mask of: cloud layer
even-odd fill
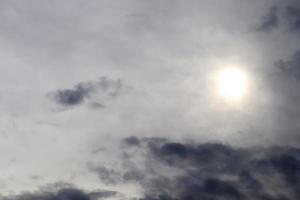
[[[116,192],[110,191],[100,191],[86,192],[82,190],[74,188],[64,188],[56,191],[47,191],[32,193],[27,193],[16,196],[6,197],[0,198],[3,200],[96,200],[105,199],[116,195]]]
[[[109,177],[109,180],[118,173],[117,182],[134,182],[141,185],[143,189],[145,197],[141,199],[158,200],[168,199],[172,200],[203,199],[219,200],[228,199],[235,199],[239,200],[243,199],[272,200],[292,200],[300,198],[299,188],[300,184],[300,149],[296,148],[275,146],[265,148],[261,147],[245,148],[239,148],[228,145],[217,143],[203,143],[205,144],[171,142],[163,138],[148,138],[140,139],[131,137],[124,140],[125,144],[123,148],[125,154],[123,155],[124,169],[123,174],[106,170],[105,175],[109,174],[113,176],[109,176],[103,176],[103,171],[95,171],[99,174],[99,178],[105,181]],[[139,163],[138,157],[142,155],[145,157],[144,163]]]
[[[166,199],[189,200],[201,198],[205,200],[253,199],[264,200],[299,200],[299,179],[300,113],[300,62],[299,49],[300,5],[298,0],[253,0],[249,1],[233,0],[150,0],[95,1],[77,0],[26,0],[0,0],[0,53],[1,57],[0,90],[0,193],[4,199],[88,200],[101,199],[107,194],[107,199]],[[214,76],[221,69],[233,66],[240,68],[248,75],[249,85],[246,98],[238,102],[228,102],[218,96]],[[43,187],[56,182],[64,182],[72,184],[45,191]]]

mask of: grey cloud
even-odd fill
[[[261,78],[268,82],[263,76],[269,64],[294,50],[299,43],[296,34],[291,34],[298,25],[298,5],[289,0],[283,1],[263,0],[244,1],[196,0],[189,1],[171,0],[88,1],[82,0],[64,1],[23,1],[1,1],[0,14],[3,70],[1,74],[1,120],[3,137],[1,141],[2,166],[6,166],[6,160],[16,159],[16,163],[10,167],[3,167],[0,179],[8,185],[7,190],[22,190],[35,187],[39,182],[25,179],[28,173],[39,171],[44,172],[42,181],[46,182],[60,176],[62,181],[67,181],[75,174],[81,174],[73,181],[88,187],[99,181],[84,174],[82,162],[88,162],[87,152],[93,151],[98,163],[105,163],[115,159],[113,155],[96,147],[115,146],[108,138],[118,139],[130,135],[182,138],[204,142],[210,140],[225,141],[231,144],[248,144],[291,143],[299,145],[299,102],[298,60],[294,58],[282,60],[275,80],[269,88],[262,84],[256,88],[256,80]],[[110,185],[129,182],[140,183],[150,198],[183,198],[185,194],[200,191],[199,197],[214,199],[208,186],[213,185],[218,188],[215,192],[231,198],[250,196],[257,199],[279,199],[294,193],[285,187],[272,195],[266,176],[270,176],[270,182],[286,185],[297,185],[297,179],[293,179],[298,173],[298,158],[290,153],[272,158],[270,152],[265,150],[238,149],[228,145],[214,144],[188,144],[181,142],[172,143],[163,138],[143,138],[131,137],[122,142],[124,171],[104,166],[91,170],[101,181]],[[205,83],[219,63],[223,67],[231,65],[245,67],[256,90],[240,105],[231,107],[209,94],[215,90],[213,84]],[[79,109],[72,113],[66,112],[58,115],[45,111],[42,96],[52,90],[48,96],[62,110],[86,106],[92,109]],[[135,94],[121,98],[125,88],[123,81],[108,77],[95,80],[98,74],[107,74],[117,77],[124,77],[139,88]],[[275,34],[249,34],[249,27],[258,22],[258,16],[262,17],[259,24],[262,31],[277,30]],[[18,116],[15,126],[9,117],[13,112]],[[30,121],[44,121],[49,125],[37,124]],[[277,34],[282,27],[291,31]],[[265,7],[269,8],[261,16],[260,8]],[[101,113],[91,111],[96,108],[101,109]],[[253,196],[253,191],[258,191],[259,197]],[[55,168],[48,167],[54,163],[59,163]],[[258,155],[265,159],[256,161]],[[16,182],[10,181],[8,177],[13,177]],[[48,126],[56,123],[60,126]],[[101,145],[97,146],[97,141],[101,141]],[[277,152],[283,152],[281,147]]]
[[[295,79],[300,80],[300,50],[298,50],[292,57],[291,59],[286,61],[284,60],[279,60],[276,64],[277,67],[279,68],[282,75],[286,76],[286,77]]]
[[[129,167],[131,168],[125,167],[126,170],[121,172],[120,170],[115,169],[111,167],[110,168],[103,166],[89,166],[91,172],[96,173],[101,182],[108,185],[115,185],[125,183],[125,184],[131,182],[138,182],[144,179],[145,177],[144,171],[132,166]]]
[[[299,31],[300,29],[300,7],[297,7],[290,5],[288,6],[287,6],[285,10],[286,12],[286,19],[288,23],[289,27],[292,31]]]
[[[140,141],[137,137],[133,136],[131,137],[125,138],[123,141],[124,143],[130,146],[139,146],[140,145]]]
[[[272,138],[277,141],[279,141],[283,144],[288,141],[288,143],[292,145],[299,146],[300,138],[298,133],[299,125],[298,127],[299,115],[299,103],[300,97],[299,93],[300,79],[300,51],[297,50],[292,53],[283,59],[276,59],[269,71],[263,75],[264,81],[265,79],[264,87],[266,87],[268,91],[264,92],[265,96],[270,99],[269,104],[264,106],[268,107],[268,109],[266,118],[273,118],[274,122],[276,122],[272,126],[274,131],[270,133]],[[265,124],[261,127],[265,128]]]
[[[124,139],[119,149],[123,156],[120,160],[123,166],[121,169],[113,168],[108,168],[103,166],[89,165],[91,172],[97,174],[100,180],[107,185],[114,185],[132,183],[139,185],[143,192],[142,197],[135,199],[146,200],[251,200],[298,200],[300,196],[298,188],[300,187],[300,148],[278,146],[268,147],[255,147],[241,148],[219,143],[202,143],[172,142],[164,138],[144,138],[130,137]],[[15,196],[5,196],[0,198],[4,200],[94,200],[110,198],[120,198],[126,199],[119,192],[103,190],[87,191],[77,188],[72,184],[58,182],[58,183],[47,186],[38,191],[30,193],[25,193]],[[131,152],[131,156],[125,156]],[[136,145],[137,140],[139,145]]]
[[[262,20],[257,29],[259,31],[269,32],[277,28],[281,25],[289,30],[288,31],[294,32],[298,32],[300,29],[300,6],[298,2],[292,0],[288,0],[288,1],[281,2],[277,5],[274,5],[270,7],[268,11],[261,19]]]
[[[267,32],[271,31],[279,26],[279,21],[278,10],[277,6],[272,6],[274,7],[271,7],[266,15],[262,17],[262,21],[258,27],[257,30]]]
[[[110,169],[106,167],[102,166],[90,166],[91,171],[96,172],[98,176],[101,181],[106,184],[115,184],[120,182],[121,178],[121,174],[117,171],[113,169]]]
[[[93,102],[89,104],[90,107],[95,108],[101,108],[106,107],[102,104],[97,102]]]
[[[300,29],[300,6],[299,2],[291,0],[287,0],[289,1],[283,1],[277,4],[270,7],[267,13],[263,16],[261,20],[262,20],[257,29],[257,30],[267,32],[271,31],[277,28],[281,25],[286,28],[291,32],[298,32]]]
[[[98,81],[90,82],[86,82],[77,84],[73,89],[62,89],[55,92],[50,92],[47,96],[52,98],[55,102],[65,107],[79,105],[83,103],[87,100],[91,98],[91,96],[96,94],[99,93],[103,94],[112,98],[117,97],[120,93],[124,86],[121,80],[119,79],[112,79],[105,77],[101,77]],[[93,102],[89,104],[92,107],[103,107],[104,105],[98,102]]]
[[[113,191],[107,191],[103,190],[103,191],[99,190],[99,191],[86,192],[86,191],[74,188],[66,188],[56,191],[43,191],[32,193],[25,193],[20,195],[9,197],[4,197],[3,200],[94,200],[105,199],[109,197],[115,196],[117,193]]]
[[[144,172],[138,169],[131,169],[133,170],[129,170],[125,172],[122,178],[126,181],[124,182],[129,181],[140,181],[144,179],[145,177]]]
[[[298,199],[300,194],[297,189],[300,183],[300,164],[299,149],[280,148],[258,149],[240,149],[221,144],[207,144],[193,145],[177,143],[166,143],[151,150],[159,161],[163,162],[172,167],[178,167],[186,171],[186,175],[176,179],[176,188],[182,188],[178,195],[180,199],[193,199],[200,197],[207,199],[263,199]],[[280,189],[277,195],[275,190],[270,193],[266,192],[271,188],[275,186],[276,182],[284,184],[286,186]],[[271,183],[266,180],[270,177],[276,177],[278,174],[279,178],[272,178]],[[228,180],[223,178],[227,176]],[[170,194],[174,193],[171,190]]]
[[[240,148],[218,143],[210,143],[196,144],[176,142],[169,142],[166,140],[147,139],[138,139],[140,142],[140,146],[133,145],[121,148],[125,151],[132,152],[132,148],[136,148],[135,154],[141,153],[145,156],[144,164],[140,163],[125,167],[123,172],[119,172],[123,176],[122,183],[130,181],[134,181],[141,185],[144,191],[144,195],[143,200],[194,200],[198,199],[209,200],[246,200],[250,199],[263,200],[296,200],[300,198],[300,194],[298,189],[300,186],[300,149],[291,147],[282,147],[278,146],[270,147],[256,147]],[[129,159],[134,163],[138,161],[133,157],[125,157],[123,161]],[[125,141],[131,140],[127,138]]]
[[[56,92],[53,94],[56,102],[61,104],[65,106],[71,106],[81,104],[84,100],[84,99],[88,97],[88,95],[92,92],[91,88],[92,89],[90,84],[80,84],[76,86],[75,87],[74,89],[70,89],[60,90]]]

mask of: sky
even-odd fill
[[[296,200],[300,199],[300,3],[296,0],[145,0],[100,0],[96,1],[76,0],[0,0],[0,165],[0,200],[214,200]],[[245,95],[240,99],[231,99],[218,94],[217,74],[231,67],[241,70],[247,79],[247,87],[241,89]],[[229,89],[236,88],[242,82],[233,82]],[[221,84],[231,83],[231,79],[225,79]]]

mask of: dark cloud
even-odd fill
[[[141,154],[145,157],[144,164],[127,165],[122,172],[118,172],[114,171],[112,174],[120,173],[119,182],[134,181],[141,185],[145,193],[143,200],[239,200],[243,199],[268,200],[296,200],[300,198],[300,149],[291,147],[256,147],[240,148],[218,143],[211,143],[195,144],[175,142],[169,142],[165,139],[151,139],[126,138],[124,142],[129,141],[130,148],[123,148],[124,151],[133,152],[132,147],[136,148],[135,154]],[[132,163],[136,162],[134,156],[130,157],[126,156],[122,161],[127,163],[129,158]],[[135,145],[135,141],[139,141],[139,146]],[[132,146],[130,140],[134,141]]]
[[[122,145],[120,149],[123,154],[121,168],[109,168],[92,164],[89,166],[92,172],[96,173],[102,182],[109,185],[114,185],[132,183],[137,184],[142,188],[143,194],[140,200],[253,200],[298,200],[300,196],[299,190],[300,186],[300,149],[293,147],[282,147],[278,146],[270,147],[253,147],[241,148],[219,143],[206,143],[198,144],[194,143],[170,142],[166,139],[162,138],[142,138],[130,137],[122,140]],[[60,182],[40,189],[40,191],[32,193],[24,193],[17,196],[3,197],[3,200],[98,200],[112,197],[116,197],[121,194],[113,191],[99,190],[89,192],[84,190],[78,189],[73,184],[63,183]],[[131,156],[125,155],[131,152]],[[122,199],[127,199],[121,195]],[[141,155],[143,159],[141,163]]]
[[[202,144],[196,145],[177,143],[164,143],[166,144],[155,146],[151,146],[150,150],[152,155],[160,162],[164,163],[170,167],[179,169],[185,171],[184,175],[179,176],[173,180],[174,184],[167,193],[175,199],[248,199],[294,199],[299,198],[299,192],[296,188],[300,186],[300,153],[299,149],[285,148],[270,148],[266,149],[260,148],[256,149],[254,148],[240,149],[222,144]],[[278,184],[282,184],[285,186],[277,191],[269,191]],[[156,195],[160,195],[160,188],[157,188]]]
[[[262,17],[262,21],[258,27],[257,30],[267,32],[271,31],[279,26],[279,21],[278,10],[277,6],[272,6],[274,7],[271,7],[266,15]]]
[[[213,166],[216,161],[230,164],[233,160],[234,165],[230,166],[226,166],[225,170],[233,170],[235,165],[237,161],[241,160],[240,154],[234,150],[229,146],[224,145],[220,144],[203,144],[196,147],[182,144],[178,143],[166,143],[161,146],[158,149],[157,146],[152,146],[151,149],[152,153],[158,158],[165,162],[169,165],[173,165],[177,166],[182,163],[180,161],[188,160],[190,164],[191,163],[199,164],[206,163],[206,167],[210,162]]]
[[[76,85],[73,89],[64,89],[53,92],[48,94],[55,102],[63,106],[73,106],[78,105],[83,103],[90,98],[94,94],[101,93],[112,98],[117,96],[120,93],[124,86],[121,80],[119,79],[112,79],[105,77],[101,77],[98,81],[92,82],[80,83]],[[98,102],[93,102],[89,105],[94,108],[104,107],[104,105]]]
[[[140,170],[136,169],[131,169],[133,170],[129,170],[125,172],[122,178],[124,178],[122,179],[126,181],[124,182],[128,181],[132,181],[134,182],[136,181],[140,181],[144,179],[145,177],[144,172]]]
[[[65,188],[57,191],[44,191],[32,193],[28,193],[10,197],[4,197],[4,200],[94,200],[103,199],[117,195],[116,194],[116,192],[112,191],[97,191],[87,192],[79,189],[73,188]]]
[[[290,30],[295,31],[299,31],[300,29],[300,7],[297,7],[290,5],[285,8],[286,14],[286,19],[288,23]]]
[[[140,144],[140,140],[136,137],[133,136],[131,137],[126,138],[122,141],[126,144],[132,146],[139,146]]]
[[[60,90],[54,93],[55,100],[56,102],[61,104],[65,106],[72,106],[77,105],[83,102],[85,98],[89,97],[88,96],[92,91],[92,85],[90,84],[84,84],[82,83],[78,85],[73,89],[70,89]]]
[[[298,50],[292,57],[291,59],[287,61],[283,60],[279,60],[276,64],[277,67],[279,68],[282,75],[289,77],[287,78],[291,78],[295,79],[300,80],[300,50]]]
[[[300,30],[300,6],[299,2],[291,0],[281,2],[277,5],[275,5],[269,8],[268,12],[263,16],[261,20],[262,20],[257,29],[257,30],[267,32],[271,31],[279,27],[279,26],[282,21],[282,26],[287,28],[288,30],[292,32],[296,32]],[[282,9],[282,12],[278,12],[281,11]]]
[[[107,184],[115,184],[120,182],[121,180],[121,174],[117,171],[113,169],[108,168],[103,166],[99,166],[95,167],[96,166],[90,166],[91,171],[92,171],[98,174],[99,179],[104,183]]]
[[[300,180],[299,181],[300,169],[300,162],[298,159],[291,155],[287,154],[282,154],[284,155],[275,156],[271,158],[271,162],[274,167],[275,168],[280,172],[281,172],[287,181],[291,184],[297,184]]]
[[[92,108],[93,108],[97,109],[106,107],[102,104],[97,102],[93,102],[88,105]]]

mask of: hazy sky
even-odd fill
[[[298,200],[300,196],[300,2],[293,0],[99,0],[92,1],[79,0],[0,0],[0,125],[0,200],[81,200],[114,199],[161,200],[229,200],[242,199],[275,200]],[[249,84],[246,97],[237,102],[229,102],[216,95],[215,73],[230,66],[242,69],[247,76]]]

